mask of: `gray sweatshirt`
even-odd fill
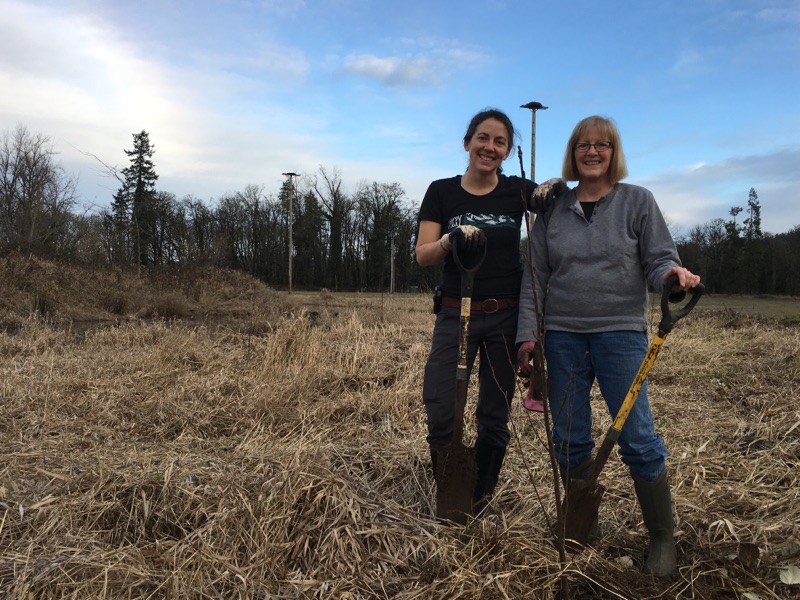
[[[680,259],[668,228],[651,192],[640,186],[618,183],[611,192],[597,202],[588,223],[573,190],[569,190],[557,197],[551,209],[537,217],[532,228],[532,250],[537,282],[537,300],[543,305],[544,329],[583,333],[623,330],[647,331],[648,289],[662,293],[664,285],[662,277],[672,266],[680,266]],[[529,268],[526,263],[521,288],[517,343],[536,339],[536,317]]]

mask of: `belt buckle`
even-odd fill
[[[481,309],[484,313],[489,314],[496,313],[499,309],[499,301],[496,299],[488,299],[483,301],[481,305]]]

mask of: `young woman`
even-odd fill
[[[517,177],[502,175],[501,163],[510,156],[515,138],[515,130],[509,118],[500,110],[488,109],[474,115],[463,138],[463,146],[470,159],[465,174],[431,182],[420,208],[416,258],[421,267],[443,264],[441,309],[436,318],[431,347],[424,374],[423,399],[427,416],[428,441],[434,472],[437,464],[437,450],[449,444],[452,439],[460,325],[460,272],[450,252],[453,243],[464,244],[465,248],[479,240],[486,245],[486,256],[474,279],[468,341],[468,368],[471,373],[475,358],[479,354],[476,456],[477,474],[474,502],[475,514],[484,509],[496,486],[510,437],[508,425],[509,410],[515,388],[516,369],[515,362],[519,291],[523,271],[520,250],[520,230],[526,205],[533,210],[543,200],[534,195],[535,184]]]

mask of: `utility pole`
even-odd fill
[[[394,234],[391,234],[390,243],[390,293],[394,293],[395,289],[395,241]]]
[[[545,110],[549,107],[544,106],[539,102],[530,102],[521,106],[521,108],[526,108],[531,109],[532,114],[531,139],[531,160],[530,172],[528,178],[532,181],[536,181],[535,176],[535,151],[536,129],[536,110]]]
[[[293,177],[298,177],[299,173],[290,172],[286,172],[281,174],[289,177],[290,190],[288,202],[288,293],[292,294],[292,265],[293,243],[292,222],[293,224],[293,198],[296,192],[293,180]]]

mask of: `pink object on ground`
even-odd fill
[[[528,391],[523,401],[524,406],[528,411],[543,413],[544,411],[544,406],[542,401],[533,397],[533,386],[532,382],[528,389]]]

